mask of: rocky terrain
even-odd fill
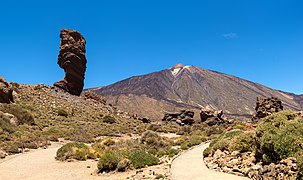
[[[16,91],[14,98],[15,104],[0,104],[0,111],[7,114],[4,118],[9,120],[0,122],[0,143],[2,149],[9,153],[15,153],[21,151],[22,147],[33,147],[37,148],[46,142],[51,140],[55,141],[59,138],[64,138],[68,140],[84,142],[93,142],[95,138],[106,135],[115,136],[119,136],[119,134],[132,133],[143,133],[145,125],[139,120],[122,118],[123,114],[111,106],[106,104],[102,97],[90,92],[85,92],[79,97],[69,94],[60,88],[43,85],[20,85],[16,83],[9,83]],[[20,121],[22,123],[11,123],[17,118],[16,122]],[[107,122],[109,118],[111,121]]]
[[[252,179],[275,179],[273,178],[280,179],[290,179],[295,178],[298,171],[297,164],[297,160],[291,157],[280,161],[277,163],[272,163],[268,165],[262,165],[262,163],[257,163],[255,156],[252,152],[242,153],[235,151],[232,152],[217,150],[212,157],[203,158],[209,169],[217,171],[236,175],[241,176],[246,176]]]
[[[194,112],[185,110],[183,110],[178,113],[165,113],[164,117],[163,117],[162,121],[167,122],[176,122],[178,124],[183,126],[184,125],[192,125],[194,122],[194,118],[193,120],[194,114]]]
[[[256,112],[253,116],[254,121],[255,120],[258,120],[267,116],[272,115],[272,114],[283,110],[284,108],[282,104],[281,100],[278,100],[280,99],[274,97],[270,98],[262,98],[258,97],[257,99],[256,108],[255,107]]]
[[[223,133],[217,138],[213,140],[209,147],[204,152],[204,161],[208,168],[218,171],[248,177],[252,179],[277,179],[281,180],[288,179],[301,179],[303,171],[302,166],[302,147],[301,147],[303,131],[303,120],[302,112],[284,111],[280,100],[276,98],[268,98],[266,99],[258,98],[255,115],[253,117],[254,120],[259,122],[255,126],[255,128],[250,128],[245,131],[237,129]]]
[[[199,112],[201,108],[208,106],[214,109],[219,109],[224,111],[226,115],[233,115],[246,117],[250,117],[255,111],[255,102],[258,97],[278,97],[282,102],[284,107],[287,109],[301,110],[302,106],[302,97],[297,95],[272,89],[256,83],[252,82],[233,76],[209,70],[194,66],[186,66],[178,64],[168,69],[144,75],[132,77],[107,86],[91,89],[95,92],[103,96],[107,101],[123,110],[139,116],[146,116],[153,120],[161,120],[166,112],[177,112],[183,109],[190,109],[195,112],[195,119],[199,121]]]
[[[85,54],[87,49],[85,48],[86,42],[83,36],[78,32],[74,30],[62,29],[60,35],[61,40],[60,47],[60,51],[58,57],[58,64],[65,72],[65,77],[61,81],[54,83],[54,85],[61,88],[74,95],[80,95],[83,89],[84,85],[84,80],[86,68],[86,64],[87,62]]]

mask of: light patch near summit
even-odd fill
[[[174,68],[176,69],[172,69],[171,71],[174,76],[175,76],[179,73],[182,68]]]

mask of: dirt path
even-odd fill
[[[202,180],[200,179],[207,180],[244,180],[248,178],[246,178],[233,175],[214,171],[208,169],[204,163],[203,160],[202,152],[209,146],[209,143],[207,143],[199,146],[185,153],[177,158],[173,161],[171,170],[172,176],[172,180]]]
[[[56,151],[65,143],[63,142],[61,143],[52,143],[52,145],[46,149],[30,150],[32,151],[26,153],[9,156],[4,159],[0,159],[0,180],[71,180],[114,180],[137,179],[145,179],[148,177],[153,177],[153,171],[157,174],[169,174],[169,165],[165,165],[161,164],[157,166],[153,166],[146,168],[141,169],[141,171],[134,170],[120,173],[107,173],[98,175],[96,172],[97,168],[97,162],[93,160],[82,161],[68,162],[61,162],[55,160]]]
[[[15,180],[19,179],[26,180],[47,180],[54,179],[58,180],[69,179],[77,180],[88,179],[100,179],[100,177],[90,175],[96,168],[96,161],[74,162],[59,162],[54,159],[57,150],[62,144],[56,143],[46,149],[33,150],[33,151],[8,157],[0,161],[0,179],[11,180]],[[88,165],[92,168],[87,168]]]

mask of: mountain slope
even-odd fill
[[[275,90],[256,83],[251,82],[237,77],[209,70],[193,66],[185,66],[178,64],[171,68],[145,75],[132,77],[118,82],[111,85],[93,89],[97,93],[105,97],[108,102],[119,107],[121,109],[142,116],[147,116],[153,119],[158,119],[162,118],[164,112],[169,111],[174,111],[185,108],[197,111],[202,107],[209,106],[219,109],[223,109],[226,113],[236,115],[249,115],[253,113],[256,100],[257,97],[269,97],[274,96],[280,98],[283,102],[284,106],[291,109],[300,110],[302,106],[302,97],[293,94]]]

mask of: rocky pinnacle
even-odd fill
[[[85,47],[86,41],[82,35],[78,32],[74,30],[62,29],[60,35],[61,40],[60,47],[60,51],[58,57],[58,64],[65,72],[65,77],[60,81],[54,83],[54,86],[61,88],[73,95],[79,96],[83,90],[86,67],[87,60],[85,55],[86,51]]]

